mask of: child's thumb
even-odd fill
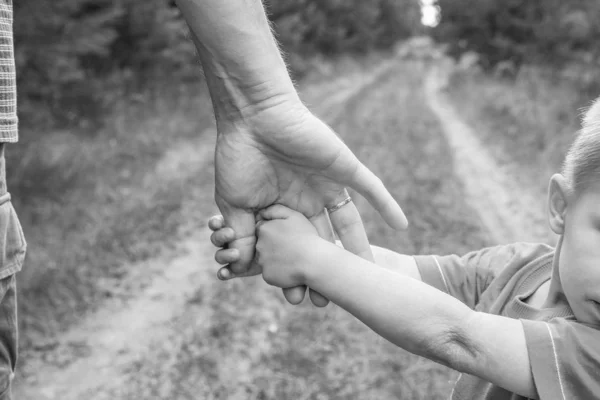
[[[279,219],[285,219],[290,217],[294,215],[294,211],[287,207],[279,204],[275,204],[261,210],[259,213],[262,219],[268,220]]]
[[[252,263],[254,256],[256,242],[255,227],[255,218],[253,212],[242,209],[219,205],[223,214],[225,225],[232,228],[236,234],[236,239],[229,243],[228,247],[238,249],[240,257],[239,261],[230,264],[231,271],[236,274],[242,274],[249,270]]]

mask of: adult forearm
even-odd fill
[[[371,263],[328,243],[324,243],[323,250],[319,252],[319,262],[306,270],[307,285],[325,295],[332,301],[359,319],[376,332],[393,343],[409,351],[458,369],[463,359],[463,349],[460,341],[461,325],[471,316],[472,311],[459,301],[418,280],[385,268],[380,268]]]
[[[267,106],[270,101],[276,102],[286,98],[298,98],[270,28],[261,0],[176,0],[184,18],[188,24],[201,61],[218,119],[234,120],[243,116],[244,111],[251,112],[254,105]]]
[[[379,266],[394,272],[399,273],[420,281],[423,280],[421,276],[414,258],[411,256],[397,253],[389,249],[380,247],[375,245],[371,245],[371,249],[374,257],[375,263]]]

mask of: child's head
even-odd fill
[[[563,237],[560,251],[559,268],[559,275],[563,290],[578,320],[585,322],[599,324],[600,320],[600,99],[597,99],[584,116],[582,128],[566,156],[562,174],[556,174],[551,178],[548,192],[549,204],[549,220],[552,230]]]

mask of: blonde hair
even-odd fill
[[[580,194],[594,182],[600,183],[600,98],[597,98],[584,115],[582,123],[582,127],[567,153],[563,166],[562,173],[568,181],[571,190],[576,194]]]

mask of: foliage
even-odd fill
[[[25,99],[21,107],[22,121],[38,125],[86,123],[100,118],[116,98],[145,89],[155,83],[164,83],[165,76],[181,80],[199,72],[192,41],[186,39],[187,27],[173,1],[160,0],[20,0],[15,3],[15,36],[20,98]],[[292,60],[300,61],[302,57],[292,58],[298,54],[306,55],[317,52],[365,51],[372,48],[388,46],[411,33],[418,18],[418,4],[412,0],[375,0],[367,2],[359,0],[270,0],[268,6],[279,38]],[[299,63],[291,62],[291,67],[298,69]]]
[[[600,16],[600,3],[594,0],[574,0],[568,2],[557,0],[437,0],[442,10],[442,22],[432,33],[438,40],[449,43],[456,54],[468,50],[473,50],[483,55],[484,67],[491,67],[504,60],[510,60],[518,65],[524,62],[560,63],[581,55],[593,53],[598,56],[597,43],[600,38],[600,26],[594,23]]]
[[[22,121],[47,127],[98,120],[116,99],[173,79],[182,80],[199,73],[192,41],[186,39],[187,28],[173,0],[19,0],[15,5],[15,35],[19,93]],[[489,69],[506,60],[517,66],[524,62],[558,63],[574,59],[585,60],[596,71],[600,51],[595,44],[600,40],[600,25],[594,23],[600,16],[600,3],[593,0],[437,0],[442,10],[442,23],[430,32],[439,41],[450,43],[450,50],[457,56],[467,50],[473,50],[482,55],[482,64]],[[386,48],[401,39],[421,31],[418,0],[265,0],[269,16],[292,70],[300,74],[310,67],[310,56],[317,53],[329,55],[345,52],[365,52],[375,48]]]
[[[15,3],[15,55],[17,64],[19,96],[25,99],[25,107],[21,107],[22,120],[41,125],[57,122],[61,124],[89,121],[99,116],[114,99],[126,89],[139,86],[139,82],[151,82],[153,77],[168,70],[168,75],[181,74],[194,55],[192,43],[184,39],[186,27],[173,4],[160,0],[21,0]]]
[[[413,0],[374,0],[370,1],[356,0],[269,0],[268,5],[270,18],[274,22],[279,38],[286,49],[297,51],[317,51],[327,53],[338,53],[344,51],[364,51],[374,48],[388,47],[399,39],[409,37],[418,26],[419,4]]]

